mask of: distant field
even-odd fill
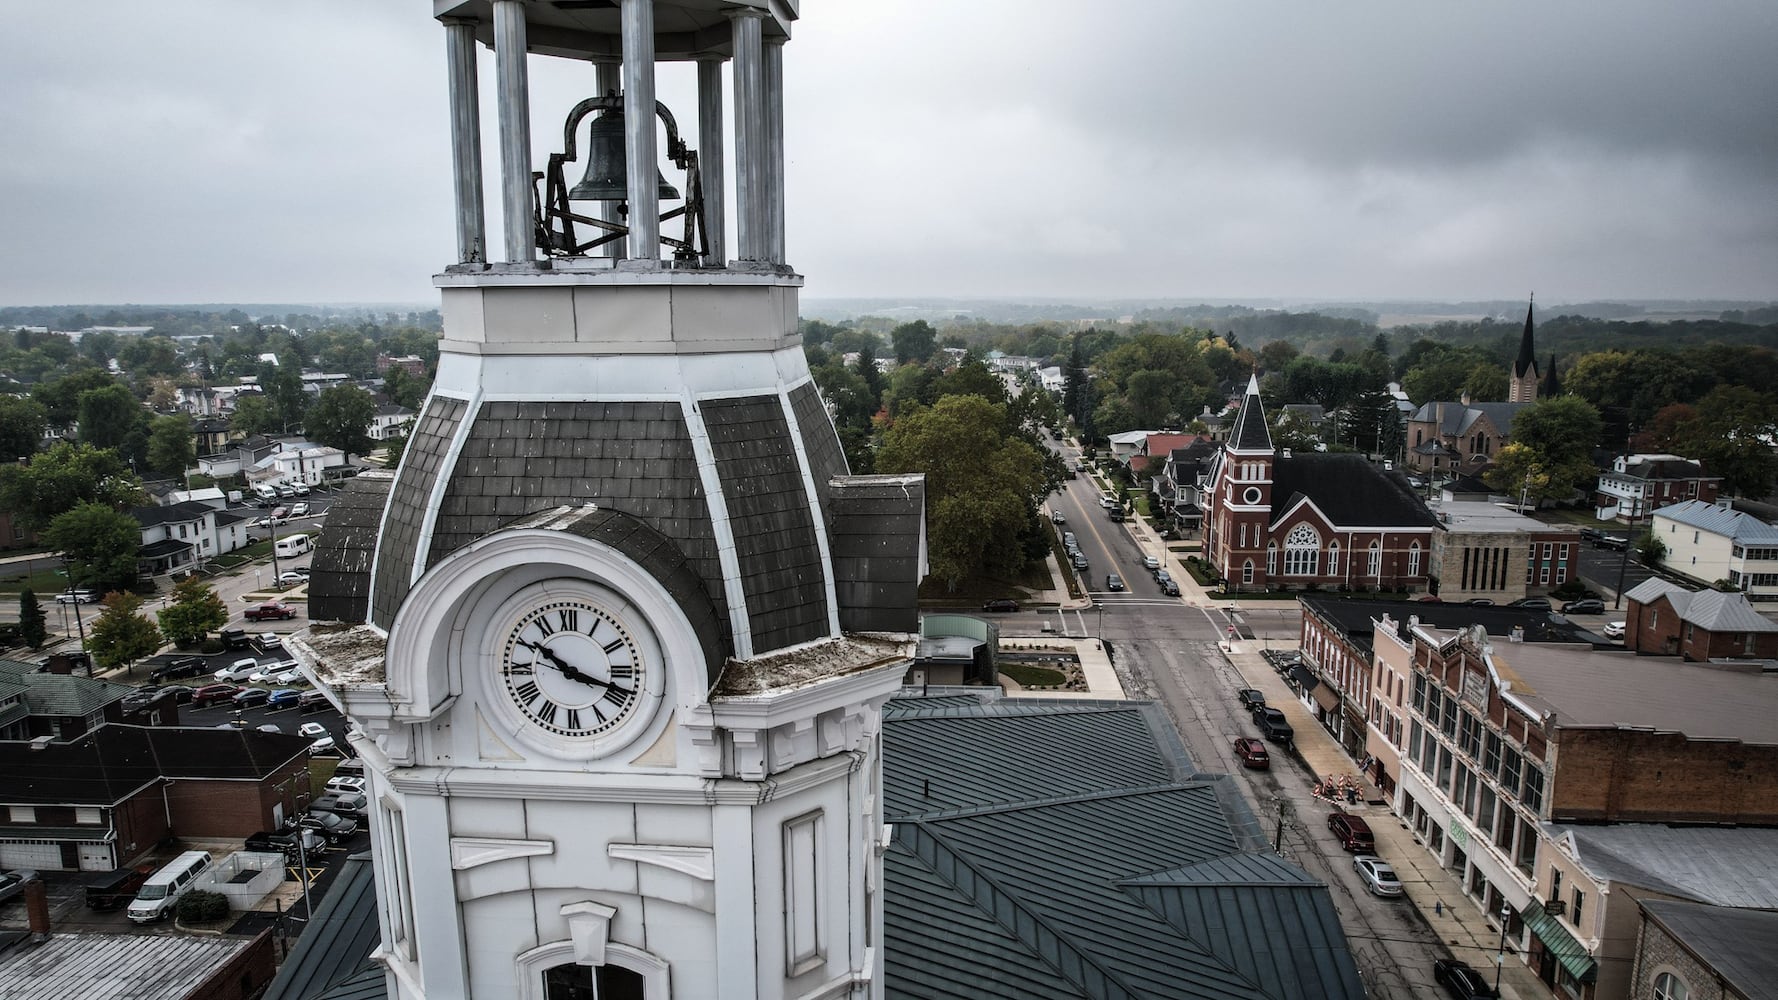
[[[1386,329],[1398,326],[1418,325],[1423,326],[1446,322],[1478,322],[1487,317],[1487,314],[1422,314],[1400,313],[1381,313],[1377,322],[1379,328]]]

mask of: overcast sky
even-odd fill
[[[1203,0],[806,0],[785,59],[789,261],[808,277],[805,296],[1493,298],[1778,298],[1778,3],[1766,0],[1425,3],[1238,3]],[[232,0],[87,0],[9,5],[0,55],[0,305],[87,302],[435,302],[429,278],[453,257],[443,33],[422,2],[331,0],[286,5]],[[541,162],[573,101],[591,92],[588,66],[532,59],[535,145]],[[690,69],[665,67],[660,93],[695,137]],[[499,155],[491,134],[483,148],[490,175]],[[490,198],[489,232],[498,234],[497,198]]]

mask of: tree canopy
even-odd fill
[[[27,465],[0,464],[0,503],[30,530],[43,530],[55,517],[83,503],[97,503],[113,509],[141,504],[143,495],[140,482],[114,451],[95,448],[87,444],[63,441],[34,457]]]
[[[63,553],[70,562],[69,577],[71,586],[91,587],[102,590],[128,588],[137,580],[137,554],[141,545],[141,527],[133,517],[99,503],[82,503],[52,519],[40,537],[46,545]]]
[[[102,668],[111,669],[121,665],[132,665],[135,661],[154,654],[160,647],[162,640],[159,630],[149,618],[140,612],[143,599],[130,592],[112,592],[104,600],[104,610],[95,621],[91,629],[90,644],[95,660]]]
[[[182,645],[188,645],[204,638],[207,633],[220,630],[226,625],[230,617],[227,607],[211,585],[194,576],[189,576],[174,586],[168,606],[157,613],[161,631],[169,640]]]
[[[340,449],[350,455],[360,455],[369,451],[372,442],[367,432],[376,412],[376,403],[371,394],[354,386],[341,385],[325,389],[307,413],[306,430],[316,440],[323,444]]]
[[[196,447],[191,418],[183,413],[156,417],[150,425],[147,455],[150,469],[167,478],[180,479],[196,462]]]

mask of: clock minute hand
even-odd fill
[[[608,686],[595,678],[584,673],[558,656],[555,652],[546,645],[537,644],[528,646],[548,660],[568,680],[588,685],[597,684],[604,686]]]

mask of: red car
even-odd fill
[[[1252,769],[1269,769],[1269,754],[1263,742],[1255,738],[1241,737],[1233,740],[1233,748],[1236,755],[1242,762],[1245,767]]]
[[[298,615],[295,607],[276,602],[268,602],[246,610],[244,616],[247,621],[254,621],[293,619]]]
[[[234,696],[242,690],[239,686],[223,683],[202,686],[193,693],[191,700],[191,704],[196,707],[232,700]]]
[[[1373,833],[1364,819],[1355,815],[1336,812],[1328,816],[1328,826],[1346,850],[1357,853],[1370,854],[1375,852],[1375,845]]]

